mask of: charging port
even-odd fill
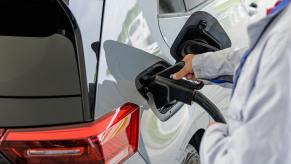
[[[170,75],[180,70],[184,65],[184,63],[177,64],[175,67],[171,66],[168,62],[160,61],[150,67],[144,71],[137,77],[136,82],[136,86],[141,95],[148,101],[148,103],[154,112],[158,117],[162,121],[166,121],[171,117],[182,107],[185,102],[190,105],[193,95],[193,90],[200,89],[203,87],[203,83],[197,84],[196,85],[192,82],[184,80],[177,81],[170,78]],[[187,94],[178,91],[182,88],[179,86],[185,86],[191,91]],[[182,101],[176,98],[178,97],[184,98]],[[174,83],[174,86],[170,85]],[[186,97],[187,101],[184,100]]]
[[[164,121],[166,120],[176,113],[179,108],[174,108],[176,104],[180,103],[180,108],[183,103],[190,105],[195,102],[201,106],[215,121],[224,123],[225,121],[222,115],[217,107],[206,97],[201,93],[197,91],[202,89],[204,85],[203,82],[192,82],[185,80],[173,80],[170,76],[183,68],[185,64],[184,62],[179,62],[172,66],[166,62],[160,61],[147,69],[138,76],[136,80],[136,86],[141,95],[147,100],[149,105],[160,120]]]
[[[172,117],[183,105],[183,103],[175,101],[169,102],[165,96],[163,96],[168,94],[167,88],[159,85],[155,85],[153,82],[155,78],[156,75],[171,66],[168,62],[160,61],[147,69],[144,71],[137,77],[136,82],[136,86],[141,95],[149,102],[149,104],[153,111],[158,117],[161,121],[165,121]]]

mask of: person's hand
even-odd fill
[[[185,62],[185,66],[179,71],[173,75],[173,79],[175,80],[179,80],[183,78],[184,77],[185,77],[189,80],[196,80],[195,74],[193,72],[192,65],[192,61],[194,57],[194,55],[193,54],[189,54],[185,56],[183,60]]]

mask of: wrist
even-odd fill
[[[203,66],[203,64],[200,60],[199,55],[193,55],[192,60],[192,65],[191,63],[192,67],[192,70],[196,77],[197,78],[201,78]]]

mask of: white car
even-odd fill
[[[161,121],[156,115],[145,100],[137,102],[135,98],[140,96],[133,87],[129,87],[128,83],[132,83],[127,75],[148,64],[148,59],[135,57],[135,53],[146,53],[153,58],[158,57],[171,64],[176,62],[170,53],[170,49],[181,29],[190,16],[198,11],[204,11],[215,17],[220,23],[230,38],[233,48],[239,48],[247,46],[247,26],[251,21],[263,16],[266,8],[273,4],[275,0],[244,0],[67,0],[4,0],[0,1],[2,24],[0,30],[0,157],[0,163],[132,163],[136,164],[149,163],[165,164],[172,163],[199,163],[199,156],[196,149],[193,136],[207,127],[210,117],[198,104],[186,105],[180,103],[163,107],[168,112],[175,107],[176,113],[171,113],[167,119]],[[216,86],[205,86],[201,91],[224,112],[227,108],[231,90]],[[118,46],[105,49],[109,39],[117,45],[124,45],[122,51],[118,51]],[[125,57],[108,60],[111,51]],[[122,68],[126,67],[128,71],[122,69],[113,71],[111,67]],[[110,65],[110,60],[114,60],[115,66]]]

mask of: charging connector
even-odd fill
[[[213,103],[205,96],[200,92],[198,90],[202,89],[204,85],[203,82],[191,82],[183,79],[181,80],[175,80],[171,78],[171,75],[177,72],[183,68],[185,64],[184,62],[179,62],[172,66],[171,66],[160,63],[154,66],[149,70],[148,70],[139,77],[139,81],[140,87],[138,87],[140,92],[147,100],[151,100],[151,105],[153,102],[156,108],[160,108],[168,104],[172,104],[175,102],[181,102],[190,105],[194,102],[198,104],[217,122],[226,123],[225,119],[219,110],[214,103]]]

